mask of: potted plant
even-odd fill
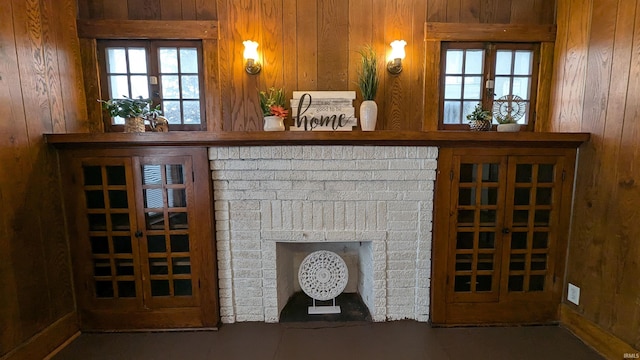
[[[493,116],[491,112],[483,109],[479,102],[475,107],[472,113],[468,114],[466,117],[469,121],[469,125],[471,130],[476,131],[488,131],[491,127],[491,120]]]
[[[260,91],[259,94],[260,105],[264,118],[264,131],[285,131],[284,120],[289,111],[285,108],[285,97],[283,88],[276,89],[274,86],[265,91]]]
[[[379,83],[379,79],[377,71],[377,57],[375,52],[371,46],[367,45],[358,52],[361,57],[360,71],[358,73],[357,84],[361,92],[363,99],[360,109],[360,117],[361,127],[363,131],[371,131],[375,130],[377,118],[377,105],[374,100],[377,93]]]
[[[149,121],[151,126],[153,127],[155,119],[161,114],[160,105],[152,108],[152,100],[142,98],[141,96],[137,98],[130,98],[125,96],[122,98],[118,98],[107,100],[97,100],[102,103],[102,108],[108,111],[111,117],[119,117],[124,118],[125,122],[124,127],[124,132],[145,132],[145,121]]]
[[[497,132],[518,132],[520,129],[520,124],[517,123],[516,119],[514,119],[512,115],[508,114],[503,116],[501,115],[496,115],[495,117],[497,122],[499,123],[497,127]]]

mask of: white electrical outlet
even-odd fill
[[[575,305],[579,305],[580,292],[580,288],[570,283],[568,285],[567,300],[575,304]]]

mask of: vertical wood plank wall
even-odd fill
[[[87,126],[77,32],[75,27],[76,5],[75,0],[4,0],[0,6],[0,130],[0,357],[14,349],[58,320],[75,311],[70,273],[70,269],[55,152],[43,143],[42,133],[63,132],[87,132]]]
[[[551,131],[582,131],[592,133],[591,141],[580,149],[572,231],[570,241],[567,281],[581,287],[580,305],[566,304],[587,319],[640,350],[640,224],[640,118],[640,0],[559,0],[555,66],[556,72],[553,83]]]

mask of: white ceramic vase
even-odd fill
[[[376,126],[377,118],[377,114],[378,110],[376,102],[372,100],[366,100],[361,103],[360,109],[360,119],[361,127],[362,131],[374,131]]]
[[[264,117],[264,131],[284,131],[285,129],[284,122],[284,118],[278,116],[272,115],[273,116],[268,116]]]

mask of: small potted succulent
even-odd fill
[[[108,111],[111,117],[119,117],[124,118],[125,122],[124,127],[124,132],[145,132],[145,121],[148,121],[153,128],[155,118],[162,114],[159,105],[152,107],[152,100],[142,98],[141,96],[137,98],[131,98],[124,96],[122,98],[118,98],[106,100],[97,100],[102,103],[102,108]]]
[[[375,99],[377,93],[379,82],[379,77],[377,71],[377,56],[372,47],[369,45],[358,51],[361,57],[360,69],[358,75],[357,84],[361,91],[363,101],[360,107],[360,117],[361,129],[364,131],[371,131],[375,130],[377,119],[378,108]]]
[[[517,132],[520,130],[520,126],[514,118],[509,114],[503,116],[501,115],[496,115],[496,121],[499,123],[497,127],[497,132]]]
[[[483,109],[479,102],[475,107],[473,112],[467,115],[466,117],[469,121],[469,125],[471,130],[476,131],[487,131],[491,129],[491,121],[493,116],[491,112]]]
[[[288,111],[285,107],[285,97],[283,88],[276,89],[274,86],[265,91],[260,91],[259,94],[260,105],[264,118],[264,131],[285,131],[284,118],[288,115]]]

